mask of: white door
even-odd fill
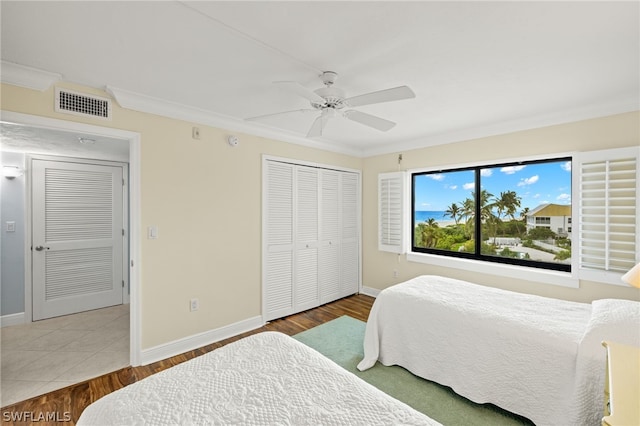
[[[341,176],[341,238],[341,297],[353,294],[359,292],[360,282],[360,226],[359,222],[360,190],[359,175],[354,173],[342,173]]]
[[[340,288],[340,217],[339,213],[340,209],[339,186],[340,172],[329,170],[321,170],[321,206],[320,210],[321,224],[319,275],[321,299],[321,303],[326,303],[337,299],[341,297]]]
[[[32,164],[32,215],[33,321],[37,320],[120,304],[123,302],[123,243],[124,239],[123,200],[123,166],[103,165],[33,159]]]
[[[318,169],[309,167],[297,166],[294,185],[296,198],[295,205],[296,209],[294,217],[296,248],[295,246],[294,303],[296,313],[319,305],[318,270]]]
[[[294,307],[293,293],[294,277],[293,273],[294,233],[293,223],[294,205],[294,166],[288,164],[272,161],[265,162],[263,213],[264,240],[263,255],[264,274],[263,283],[263,317],[265,321],[285,316],[293,313]]]

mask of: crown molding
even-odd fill
[[[364,150],[361,154],[363,158],[394,153],[471,140],[534,129],[598,118],[631,112],[640,111],[640,102],[637,97],[629,97],[573,109],[506,121],[485,126],[470,128],[398,142],[392,145],[387,145]]]
[[[119,105],[124,108],[138,111],[201,124],[224,129],[282,141],[333,152],[358,157],[362,156],[362,151],[336,145],[322,140],[306,138],[285,130],[275,129],[253,122],[249,122],[209,111],[173,102],[110,86],[106,86],[105,91],[114,98]]]
[[[5,61],[1,61],[1,71],[0,75],[2,83],[18,86],[40,91],[44,91],[51,87],[54,83],[62,78],[61,74],[54,73]]]

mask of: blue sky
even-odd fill
[[[501,192],[509,190],[515,191],[521,198],[521,208],[533,209],[542,203],[571,204],[571,162],[563,161],[561,162],[545,163],[489,168],[482,170],[482,188],[498,197]],[[453,203],[461,204],[467,198],[471,198],[471,193],[474,189],[474,171],[462,171],[460,172],[446,172],[441,174],[421,175],[416,178],[415,201],[414,209],[420,211],[432,210],[437,211],[445,210]]]

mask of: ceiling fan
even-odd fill
[[[344,91],[333,86],[337,77],[337,72],[325,71],[320,77],[325,86],[313,91],[294,81],[278,81],[273,83],[284,87],[309,100],[313,109],[299,109],[263,115],[247,118],[247,120],[256,120],[277,115],[298,112],[320,112],[320,115],[316,118],[308,132],[306,137],[320,137],[329,119],[340,116],[381,131],[387,131],[394,127],[396,123],[373,115],[352,109],[343,110],[347,108],[406,99],[415,98],[414,92],[406,85],[347,98]]]

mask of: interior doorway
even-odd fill
[[[54,153],[76,158],[94,158],[102,161],[123,160],[109,155],[105,157],[95,153],[100,151],[100,145],[112,147],[117,145],[126,147],[125,161],[129,166],[128,194],[129,248],[123,267],[123,274],[129,276],[130,326],[130,364],[134,366],[140,365],[140,310],[139,306],[140,258],[140,191],[139,187],[140,177],[140,134],[133,132],[18,113],[3,111],[0,123],[3,132],[2,151],[16,151],[19,144],[24,144],[28,148],[22,150],[41,155],[50,155]],[[29,284],[32,280],[31,241],[31,229],[26,229],[24,256],[25,257],[24,282]],[[33,317],[33,292],[30,285],[24,285],[24,310],[19,313],[23,323],[29,323]],[[67,137],[67,141],[63,142],[58,138],[48,138],[46,143],[37,137],[43,133],[47,134]],[[23,138],[6,138],[7,134],[17,134]],[[25,218],[33,207],[29,201]],[[69,151],[59,150],[66,147]]]

